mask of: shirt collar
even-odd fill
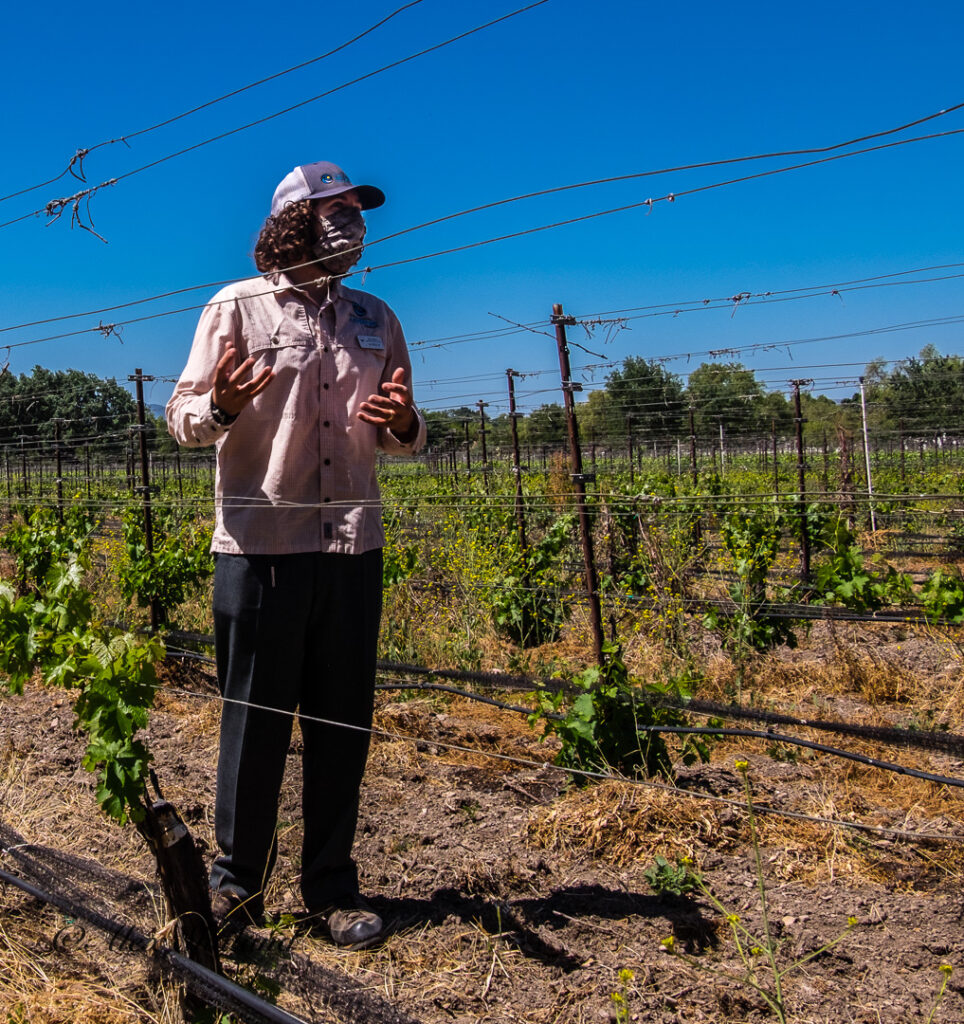
[[[283,271],[277,271],[264,275],[273,285],[280,286],[281,290],[293,292],[313,305],[317,305],[316,299],[301,286],[296,283]],[[327,308],[337,298],[341,298],[342,281],[336,278],[329,286],[327,300],[317,308],[322,309]]]

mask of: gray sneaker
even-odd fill
[[[377,942],[383,931],[383,921],[363,897],[358,894],[353,894],[337,901],[327,908],[323,914],[332,942],[349,950],[357,950],[366,948]]]

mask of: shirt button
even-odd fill
[[[329,384],[324,382],[323,387],[325,390],[329,389]]]
[[[327,420],[323,422],[323,426],[327,428],[330,427],[330,421],[327,421]]]
[[[324,346],[323,351],[325,352],[329,352],[329,348],[328,346]]]
[[[330,458],[325,458],[324,461],[324,465],[328,466],[329,464],[330,466],[331,462]]]
[[[325,497],[323,500],[325,503],[329,503],[331,499],[329,497]]]

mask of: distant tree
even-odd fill
[[[957,355],[942,356],[933,345],[926,345],[917,356],[899,361],[890,372],[869,373],[875,365],[871,363],[865,376],[865,388],[875,427],[896,430],[903,426],[905,432],[912,434],[933,434],[947,431],[960,432],[960,412],[964,405],[964,359]],[[850,402],[859,402],[858,394]]]
[[[740,363],[703,363],[690,374],[685,392],[686,398],[693,407],[697,433],[704,436],[716,433],[722,424],[725,433],[731,435],[746,435],[760,432],[770,427],[766,395],[763,386],[755,377],[753,372]]]
[[[593,426],[599,436],[613,440],[625,438],[630,417],[633,431],[650,438],[655,437],[677,436],[682,432],[684,415],[683,386],[680,378],[655,361],[632,355],[625,359],[621,368],[613,371],[607,376],[605,390],[600,398],[598,391],[589,396],[591,403],[595,399],[595,408],[591,409]]]
[[[509,413],[504,413],[487,419],[488,442],[491,446],[506,449],[511,448],[511,423]]]
[[[587,441],[604,442],[610,440],[610,417],[613,415],[611,409],[612,400],[604,389],[598,389],[589,392],[587,399],[576,404],[576,411],[581,438]]]
[[[794,430],[794,409],[791,400],[781,392],[774,391],[766,393],[760,411],[762,429],[767,432],[775,428],[779,436],[784,436]],[[804,397],[803,391],[800,398]]]
[[[853,408],[845,404],[835,402],[825,395],[813,395],[803,390],[801,394],[801,407],[804,420],[804,435],[808,444],[821,444],[825,434],[831,445],[836,443],[838,428],[850,433],[859,427],[859,409],[856,413]]]
[[[465,422],[469,421],[470,438],[474,440],[477,432],[478,411],[463,407],[455,409],[422,411],[426,419],[427,433],[427,445],[433,448],[445,447],[453,440],[458,444],[463,444],[465,435]]]
[[[561,444],[567,439],[567,429],[564,409],[556,403],[542,405],[528,415],[525,420],[525,439],[528,443],[537,444]]]
[[[0,443],[11,444],[22,436],[53,441],[58,420],[62,441],[89,444],[93,447],[121,447],[127,443],[128,428],[136,422],[136,404],[131,393],[112,378],[106,379],[76,370],[54,371],[36,365],[30,374],[15,375],[6,370],[0,376]],[[152,425],[156,417],[146,417]]]

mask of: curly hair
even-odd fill
[[[312,261],[316,258],[312,248],[314,243],[312,201],[304,200],[286,205],[277,215],[268,217],[262,229],[254,251],[255,264],[261,273],[282,270]]]

